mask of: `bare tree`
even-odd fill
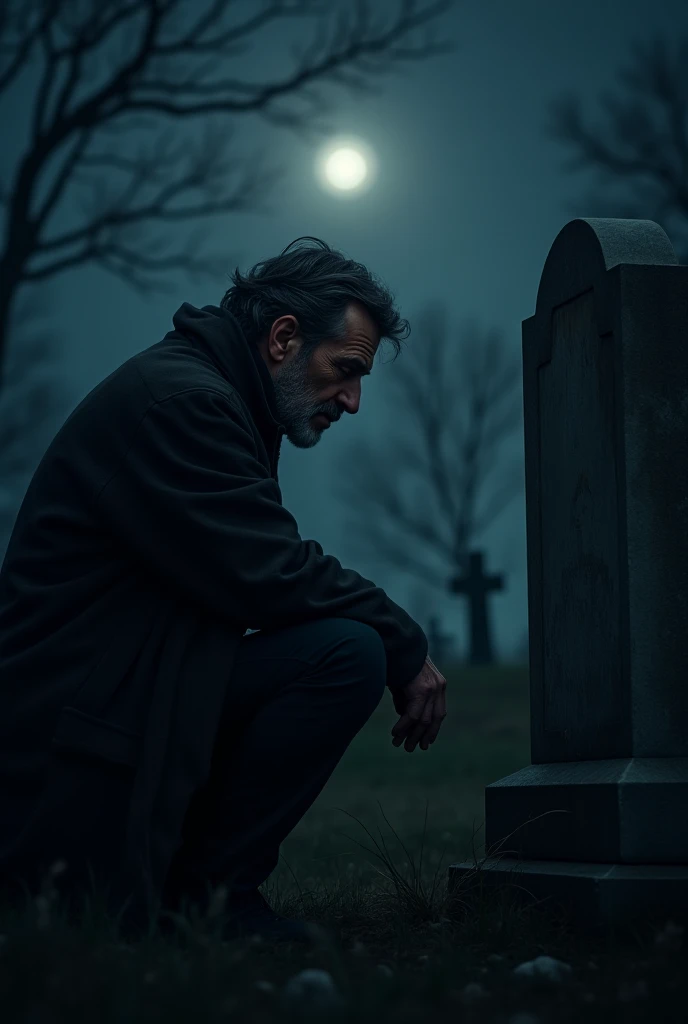
[[[491,526],[523,489],[523,458],[515,458],[500,466],[502,445],[522,425],[521,352],[510,352],[499,330],[482,330],[470,321],[454,337],[448,329],[446,313],[441,306],[429,306],[419,320],[416,339],[407,358],[389,369],[393,426],[384,430],[375,449],[369,441],[353,442],[345,452],[334,481],[335,492],[350,511],[347,537],[358,555],[402,571],[434,589],[450,590],[451,579],[464,568],[469,547]]]
[[[0,255],[0,383],[10,315],[19,287],[94,262],[141,290],[161,288],[171,269],[202,273],[217,267],[203,250],[200,236],[179,238],[178,227],[218,214],[253,208],[280,177],[282,168],[266,165],[263,155],[240,159],[231,149],[230,121],[240,115],[258,114],[271,123],[307,133],[329,130],[319,118],[328,105],[313,87],[330,81],[351,89],[374,91],[370,80],[405,63],[452,49],[452,43],[432,41],[430,28],[453,0],[401,0],[397,18],[390,24],[374,21],[371,3],[359,0],[344,12],[314,0],[252,0],[245,14],[237,17],[234,0],[97,0],[6,0],[0,7],[0,93],[7,91],[22,74],[33,84],[31,124],[27,143],[1,192],[6,214],[5,242]],[[230,75],[231,59],[259,44],[265,30],[284,19],[318,18],[318,30],[310,44],[293,50],[296,66],[287,74],[263,82]],[[82,198],[82,221],[72,228],[58,227],[66,199]],[[203,124],[202,143],[180,136],[180,126]],[[130,143],[138,131],[142,140],[136,154],[120,142],[123,131]],[[297,108],[284,107],[284,100],[297,100]],[[422,28],[423,42],[410,41]]]
[[[563,165],[569,170],[594,170],[599,178],[598,186],[589,192],[584,203],[576,202],[575,213],[584,207],[586,215],[655,219],[670,235],[681,261],[688,262],[688,36],[671,44],[661,38],[633,44],[631,61],[617,73],[619,88],[616,93],[603,92],[599,102],[605,116],[595,125],[584,115],[580,98],[570,94],[559,97],[551,106],[547,134],[563,143],[576,154]],[[614,193],[604,193],[610,185]]]

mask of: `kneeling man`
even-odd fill
[[[445,715],[445,681],[429,659],[424,631],[378,587],[299,534],[296,522],[282,504],[277,469],[282,436],[301,448],[312,448],[342,415],[359,411],[362,377],[370,372],[381,338],[398,343],[409,325],[395,311],[390,293],[364,268],[316,239],[304,238],[242,275],[237,269],[219,306],[181,305],[165,338],[126,361],[83,400],[58,432],[32,479],[18,515],[0,575],[0,888],[9,897],[35,889],[52,869],[59,891],[69,896],[100,887],[132,934],[195,902],[202,909],[218,885],[227,891],[228,928],[295,940],[308,935],[306,924],[277,916],[257,890],[277,865],[280,845],[308,809],[388,686],[398,714],[393,743],[428,750]]]

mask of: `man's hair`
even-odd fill
[[[363,304],[376,325],[381,337],[392,341],[396,357],[400,351],[400,341],[409,336],[410,326],[394,307],[394,297],[386,287],[363,265],[347,258],[323,241],[312,236],[302,236],[292,242],[277,256],[259,262],[243,276],[237,267],[231,277],[233,284],[222,298],[221,306],[231,312],[239,322],[246,336],[252,343],[256,343],[266,335],[275,319],[288,313],[296,317],[303,340],[303,355],[310,355],[321,341],[344,338],[346,331],[346,306],[355,299]]]

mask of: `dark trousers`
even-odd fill
[[[230,892],[251,889],[263,883],[278,864],[280,846],[318,796],[348,746],[380,702],[386,683],[386,656],[379,634],[368,625],[342,618],[327,618],[282,629],[243,636],[228,689],[208,784],[193,797],[184,824],[181,847],[173,859],[163,891],[162,909],[179,910],[184,900],[204,908],[210,888],[225,884]]]

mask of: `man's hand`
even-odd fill
[[[402,716],[392,729],[393,745],[399,747],[406,737],[405,749],[411,753],[419,742],[422,750],[427,750],[429,745],[436,739],[443,720],[446,715],[446,680],[428,657],[419,674],[394,697],[395,708]]]

